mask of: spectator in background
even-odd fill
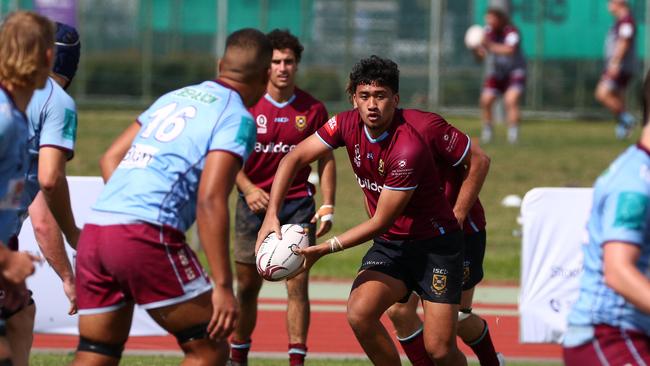
[[[650,72],[646,78],[644,88],[644,126],[639,142],[629,148],[613,162],[610,166],[597,180],[594,187],[593,206],[588,224],[589,242],[584,248],[584,264],[579,297],[568,317],[568,327],[564,340],[564,360],[567,366],[602,365],[645,365],[650,363],[650,127],[648,115],[650,103]]]
[[[616,21],[607,34],[605,41],[605,69],[597,86],[595,94],[596,99],[612,112],[617,119],[616,138],[623,139],[628,137],[636,122],[633,116],[626,111],[625,100],[625,89],[633,75],[635,67],[635,57],[636,49],[635,45],[636,31],[636,25],[631,13],[627,0],[608,0],[608,11],[615,17]]]
[[[491,142],[493,135],[493,124],[492,107],[498,96],[503,95],[506,110],[508,127],[507,138],[508,142],[512,144],[517,143],[519,134],[520,110],[519,103],[525,89],[526,73],[526,61],[522,52],[520,32],[512,23],[508,15],[499,8],[493,7],[488,9],[485,18],[486,23],[485,34],[482,47],[478,47],[473,50],[478,59],[485,60],[485,77],[480,99],[481,115],[483,126],[481,137],[483,143]]]

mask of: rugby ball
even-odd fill
[[[483,41],[484,35],[484,28],[480,25],[475,24],[475,25],[470,26],[467,30],[465,34],[464,40],[465,44],[468,49],[474,49],[480,46]]]
[[[294,224],[288,224],[281,227],[282,239],[279,240],[275,232],[268,235],[261,245],[256,256],[256,265],[258,273],[265,279],[271,281],[277,281],[285,279],[300,269],[304,261],[304,256],[297,254],[296,249],[301,248],[305,248],[309,246],[309,237],[302,226]]]

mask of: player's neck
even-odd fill
[[[646,125],[642,130],[640,138],[638,143],[644,148],[649,151],[650,151],[650,124],[646,124]]]
[[[288,86],[284,88],[279,88],[270,83],[267,88],[267,93],[275,102],[282,103],[289,101],[294,94],[295,90],[295,84]]]
[[[8,93],[10,98],[12,99],[16,106],[21,112],[25,113],[28,104],[33,94],[34,90],[33,88],[17,87],[11,84],[3,82],[0,82],[4,90]]]

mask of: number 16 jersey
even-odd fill
[[[224,151],[241,158],[243,164],[253,148],[256,137],[255,125],[239,94],[226,84],[218,81],[206,81],[201,84],[185,87],[163,95],[147,110],[138,117],[141,128],[128,151],[110,178],[93,209],[100,212],[112,213],[114,218],[122,218],[111,223],[128,223],[132,220],[170,226],[184,232],[195,222],[196,201],[199,182],[207,154],[213,151]]]

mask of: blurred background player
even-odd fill
[[[339,146],[346,147],[354,173],[367,201],[372,217],[364,222],[322,244],[298,250],[306,256],[305,268],[310,268],[320,257],[374,239],[374,243],[364,257],[358,274],[354,281],[347,305],[347,317],[356,337],[374,365],[394,365],[400,363],[398,352],[380,320],[381,315],[397,301],[406,300],[413,290],[424,299],[424,342],[426,349],[437,365],[466,365],[466,359],[456,346],[457,312],[461,297],[463,246],[459,225],[444,195],[439,175],[429,149],[409,121],[430,122],[431,114],[415,110],[397,110],[399,99],[399,71],[397,65],[390,60],[372,56],[358,62],[351,72],[348,92],[358,108],[337,114],[313,135],[302,142],[282,160],[273,185],[266,216],[258,237],[258,247],[269,232],[275,232],[281,237],[277,213],[296,173],[303,167]],[[469,164],[467,150],[459,141],[463,136],[449,137],[445,150],[445,158],[458,164]]]
[[[487,10],[485,17],[486,24],[482,47],[475,48],[473,51],[478,58],[485,61],[485,78],[480,98],[481,116],[483,126],[481,136],[481,141],[486,144],[492,140],[493,128],[492,106],[499,96],[503,96],[508,127],[507,137],[508,143],[517,143],[519,134],[520,112],[519,102],[525,90],[526,74],[526,64],[521,45],[521,37],[517,28],[512,24],[509,16],[501,8],[492,7]]]
[[[615,23],[610,29],[605,39],[605,69],[595,91],[595,98],[612,112],[617,119],[616,138],[623,139],[628,137],[636,122],[633,116],[626,110],[625,101],[625,89],[634,74],[636,63],[636,47],[635,43],[636,33],[636,25],[628,4],[627,0],[608,0],[608,11],[615,17]]]
[[[482,366],[497,366],[504,365],[503,356],[495,351],[486,321],[472,311],[472,304],[475,286],[483,279],[483,271],[482,267],[486,244],[486,224],[484,211],[478,196],[489,169],[490,159],[476,143],[467,141],[463,146],[469,146],[469,165],[450,165],[444,158],[445,136],[456,134],[460,132],[444,121],[441,117],[437,116],[434,123],[411,124],[418,130],[430,147],[445,186],[445,195],[453,208],[454,214],[463,228],[465,245],[463,283],[458,321],[458,335],[476,354]],[[412,294],[407,303],[395,303],[386,313],[394,325],[398,340],[413,365],[434,365],[425,350],[422,333],[422,322],[416,312],[419,302],[419,296]]]
[[[567,366],[600,364],[619,365],[645,365],[650,363],[650,123],[650,72],[646,77],[644,87],[644,127],[639,141],[620,155],[596,181],[594,186],[593,203],[588,224],[589,242],[584,247],[584,258],[579,297],[568,316],[568,328],[564,338],[564,360]]]
[[[65,171],[66,161],[72,158],[77,125],[76,107],[74,101],[63,89],[68,86],[76,71],[80,54],[80,47],[78,34],[74,28],[64,24],[56,23],[55,48],[55,59],[53,69],[43,88],[35,91],[26,111],[29,129],[29,161],[26,184],[24,189],[20,216],[16,218],[16,227],[9,246],[15,251],[18,247],[18,237],[29,206],[29,215],[33,225],[35,236],[43,254],[62,281],[64,291],[70,302],[69,315],[76,313],[76,299],[72,267],[66,253],[64,243],[57,220],[66,228],[64,232],[69,243],[75,247],[79,232],[72,213]],[[29,294],[28,305],[21,309],[2,309],[2,316],[7,322],[7,329],[13,352],[12,358],[14,366],[28,364],[33,335],[35,305]],[[56,211],[54,215],[49,207]]]
[[[20,213],[22,195],[25,188],[25,177],[29,163],[28,148],[29,129],[25,111],[35,89],[41,88],[45,85],[53,59],[54,35],[54,25],[46,18],[31,12],[16,12],[6,18],[0,30],[0,104],[0,174],[0,264],[2,271],[0,285],[4,291],[0,304],[3,309],[21,309],[28,305],[29,296],[24,283],[25,278],[34,271],[33,261],[38,258],[26,253],[11,253],[6,247],[15,229],[16,219]],[[4,317],[0,321],[0,365],[12,365],[12,350],[21,334],[9,334],[8,341]],[[16,354],[24,353],[22,349],[16,349]]]
[[[241,194],[237,204],[235,228],[236,232],[234,252],[237,278],[237,296],[240,307],[240,318],[234,331],[231,346],[231,365],[245,365],[251,345],[251,337],[256,323],[258,295],[263,281],[256,268],[255,261],[255,242],[268,204],[269,194],[280,160],[300,142],[311,135],[327,121],[328,115],[324,104],[296,86],[295,80],[303,49],[298,39],[287,31],[276,29],[267,35],[274,49],[271,64],[271,73],[266,94],[250,111],[257,123],[257,140],[254,151],[237,177],[237,186]],[[318,159],[318,168],[323,204],[315,213],[314,186],[308,180],[311,169],[308,165],[299,171],[290,188],[279,216],[282,224],[300,224],[310,235],[310,245],[315,245],[315,238],[327,233],[331,228],[334,211],[336,176],[334,157],[331,152]],[[306,344],[310,315],[308,288],[308,271],[286,281],[288,297],[287,314],[287,332],[289,336],[289,357],[291,366],[303,365],[307,350]],[[319,218],[322,222],[317,233],[315,223]]]
[[[129,334],[134,303],[139,303],[161,327],[175,336],[185,355],[183,364],[224,365],[228,359],[228,337],[234,328],[238,311],[233,291],[229,249],[229,220],[228,199],[237,174],[255,144],[255,123],[246,108],[255,104],[264,93],[268,79],[272,48],[266,36],[255,29],[242,29],[228,36],[217,80],[181,88],[163,95],[116,139],[101,161],[102,175],[107,182],[80,237],[76,263],[76,286],[78,299],[80,340],[73,365],[117,365]],[[184,239],[184,233],[196,219],[199,239],[206,254],[213,283]]]

